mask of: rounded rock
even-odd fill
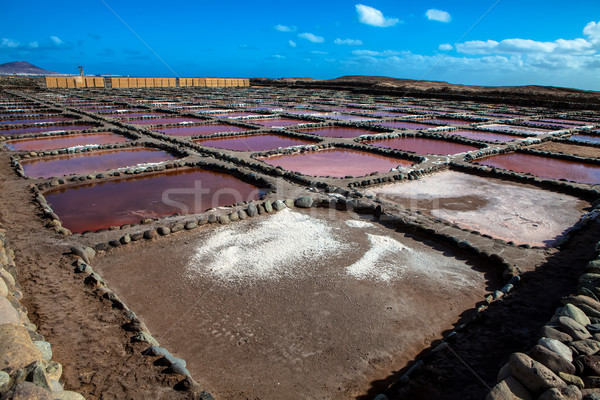
[[[509,358],[509,363],[512,376],[516,378],[521,384],[534,393],[539,393],[554,387],[558,388],[566,386],[565,382],[544,365],[534,360],[525,354],[523,353],[513,353]]]
[[[559,341],[555,339],[541,337],[538,341],[538,344],[556,353],[563,358],[569,362],[573,362],[573,357],[572,350],[567,346]]]
[[[272,206],[274,210],[279,211],[280,211],[287,207],[286,206],[285,203],[280,200],[275,200],[277,201],[273,202]]]
[[[301,208],[310,208],[313,204],[313,200],[311,197],[307,196],[301,196],[296,199],[294,203],[296,207]]]
[[[14,308],[11,302],[5,297],[0,297],[0,324],[19,324],[20,320],[18,311]]]
[[[583,311],[573,304],[567,303],[560,312],[560,315],[568,317],[574,320],[580,324],[584,327],[592,322]]]
[[[513,377],[509,377],[500,382],[491,389],[486,398],[486,400],[533,400],[528,390],[517,380]]]

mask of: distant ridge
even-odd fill
[[[60,73],[46,70],[36,66],[28,62],[24,61],[18,61],[16,62],[12,62],[0,64],[0,75],[14,75],[12,74],[21,75],[66,75]]]

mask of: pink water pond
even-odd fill
[[[483,158],[476,162],[480,164],[514,171],[522,173],[530,173],[541,178],[554,179],[564,179],[581,183],[596,184],[600,184],[600,165],[581,163],[573,161],[520,153],[512,153]]]
[[[4,129],[0,130],[0,135],[14,135],[31,133],[34,134],[39,134],[49,132],[61,131],[78,130],[82,130],[95,128],[98,126],[88,125],[44,125],[33,127],[28,127],[8,129]]]
[[[88,184],[57,189],[44,193],[46,200],[61,220],[63,226],[74,232],[78,233],[127,224],[135,224],[146,218],[158,218],[177,213],[186,214],[203,212],[208,209],[258,199],[263,193],[256,187],[232,176],[226,174],[194,168],[193,169],[173,170],[163,173],[99,183]]]
[[[196,139],[193,141],[204,146],[237,151],[262,151],[314,143],[314,142],[302,139],[290,137],[283,135],[267,133],[269,134],[248,135],[244,135],[229,137],[208,138],[202,139]]]
[[[143,147],[139,148],[133,148],[113,150],[104,150],[91,152],[71,154],[47,157],[23,160],[21,164],[27,176],[38,178],[45,178],[75,174],[85,174],[147,163],[153,163],[175,159],[176,157],[165,151],[152,148]]]
[[[379,147],[392,148],[404,151],[409,151],[421,154],[451,155],[479,149],[478,147],[436,139],[419,137],[401,137],[399,138],[376,140],[368,142],[370,144]]]
[[[251,130],[248,128],[225,124],[204,124],[202,125],[184,125],[180,127],[168,127],[156,129],[156,131],[172,136],[205,136],[217,133],[234,132],[241,132]]]
[[[399,166],[408,167],[412,165],[412,161],[349,149],[341,149],[340,148],[306,152],[292,155],[280,155],[268,157],[259,157],[259,159],[274,166],[278,166],[284,169],[301,173],[306,175],[317,176],[345,177],[346,176],[363,176],[375,172],[389,172],[390,170]]]
[[[66,148],[75,146],[96,145],[100,145],[118,143],[128,141],[129,139],[121,135],[109,132],[100,132],[98,133],[93,133],[77,135],[56,136],[44,137],[32,139],[17,139],[4,142],[7,148],[16,151],[20,151],[24,150],[28,151],[47,150]]]
[[[312,134],[324,137],[351,138],[357,137],[363,135],[374,134],[374,132],[368,130],[357,128],[350,127],[332,126],[325,127],[314,128],[300,129],[297,130],[304,133]]]

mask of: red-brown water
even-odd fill
[[[581,183],[600,184],[600,165],[580,163],[572,161],[534,155],[517,153],[513,153],[487,157],[476,162],[480,164],[514,171],[522,173],[530,173],[542,178],[557,179],[565,179]]]
[[[274,166],[279,166],[287,170],[299,172],[306,175],[319,176],[346,177],[344,176],[363,176],[375,172],[389,172],[390,170],[399,166],[408,167],[414,163],[407,160],[349,149],[324,149],[326,150],[314,151],[291,155],[281,155],[269,157],[264,157],[258,158],[265,162]]]
[[[98,171],[98,172],[123,167],[134,166],[145,163],[153,163],[175,159],[176,157],[165,151],[152,148],[143,147],[141,148],[135,148],[112,150],[104,150],[95,152],[71,154],[40,158],[24,160],[21,163],[27,176],[38,178],[44,178],[74,174],[86,174]]]
[[[479,126],[480,128],[495,131],[507,131],[528,134],[533,134],[538,135],[547,133],[552,131],[551,129],[531,128],[521,126],[517,126],[501,124],[494,124],[492,125]]]
[[[197,119],[189,117],[172,117],[168,118],[149,118],[129,120],[122,121],[128,124],[139,125],[156,125],[173,124],[177,124],[183,122],[201,122],[205,121],[201,119]]]
[[[304,124],[313,123],[312,121],[308,121],[304,120],[287,118],[270,118],[268,119],[253,119],[249,122],[269,127],[278,127],[295,125],[300,124]]]
[[[246,135],[231,137],[226,137],[199,139],[193,141],[204,146],[237,151],[263,151],[267,150],[314,143],[310,141],[276,134],[260,134],[256,135]]]
[[[396,122],[387,122],[377,123],[377,126],[378,125],[395,129],[420,129],[418,130],[435,128],[438,126],[433,125],[429,125],[412,122],[405,122],[400,121]]]
[[[239,132],[251,130],[252,129],[232,125],[222,124],[204,124],[202,125],[186,125],[179,127],[168,127],[156,129],[156,131],[172,136],[205,136],[217,133],[232,132]]]
[[[549,125],[568,129],[574,128],[574,124],[569,124],[553,122],[544,121],[530,120],[521,121],[527,125],[536,126],[545,126]]]
[[[379,147],[392,148],[405,151],[409,151],[421,154],[451,155],[479,149],[477,147],[448,141],[417,137],[402,137],[400,138],[396,138],[370,141],[369,144]]]
[[[28,124],[46,122],[60,122],[75,121],[77,118],[59,117],[47,117],[45,118],[32,118],[14,119],[0,120],[0,124],[6,125],[9,124]]]
[[[373,112],[365,110],[365,112],[372,116],[389,117],[397,117],[410,115],[412,114],[404,113],[393,112],[383,111]]]
[[[80,130],[96,128],[98,126],[88,125],[43,125],[45,126],[33,127],[27,127],[10,129],[6,129],[0,130],[0,135],[14,135],[32,133],[38,134],[48,132],[63,131],[76,130]]]
[[[589,135],[574,135],[569,138],[569,140],[575,141],[586,142],[596,142],[600,143],[600,134],[599,136]],[[600,153],[600,148],[599,151]]]
[[[459,129],[458,130],[448,131],[441,132],[448,135],[455,135],[475,140],[491,141],[498,142],[504,142],[513,141],[519,138],[514,136],[504,134],[485,132],[481,131],[465,130]]]
[[[195,169],[175,170],[143,177],[136,177],[101,183],[88,184],[54,190],[44,193],[46,200],[61,220],[63,226],[77,233],[127,224],[139,223],[141,219],[162,217],[176,213],[186,214],[203,212],[210,208],[258,199],[263,193],[256,187],[230,175],[194,168]]]
[[[368,130],[350,127],[329,126],[327,127],[314,128],[302,129],[298,129],[298,131],[310,134],[312,134],[324,137],[353,138],[363,135],[373,134],[375,133]]]
[[[94,145],[100,145],[118,143],[128,141],[129,139],[118,134],[107,132],[93,133],[77,135],[57,136],[45,137],[33,139],[17,139],[4,142],[7,148],[15,151],[28,150],[26,151],[48,150],[66,148],[75,146]]]

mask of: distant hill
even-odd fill
[[[3,64],[0,64],[0,75],[11,75],[15,74],[20,75],[65,75],[60,73],[51,71],[45,70],[30,63],[25,61],[19,61],[15,62],[11,62]]]

